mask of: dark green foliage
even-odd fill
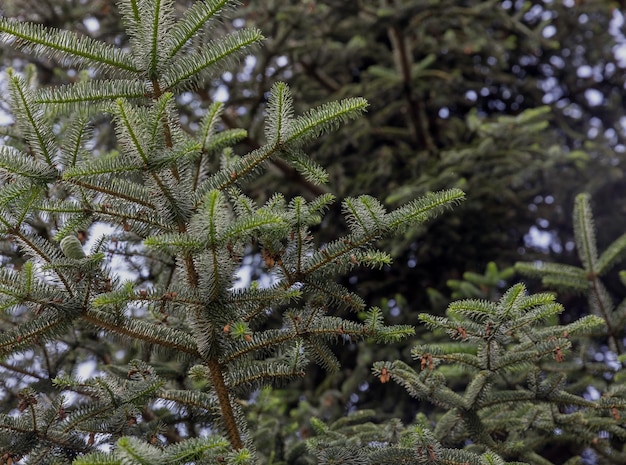
[[[622,115],[623,74],[613,51],[619,36],[608,2],[453,1],[349,2],[250,1],[233,13],[229,1],[152,0],[148,1],[6,0],[0,3],[1,52],[7,72],[5,97],[12,119],[0,149],[1,302],[0,367],[0,463],[156,464],[217,463],[275,463],[560,464],[624,464],[624,378],[615,366],[623,362],[623,305],[615,306],[602,282],[623,255],[623,237],[598,256],[588,202],[577,199],[574,230],[584,268],[543,263],[539,272],[561,288],[590,295],[590,318],[584,306],[563,310],[551,294],[526,294],[521,284],[506,290],[518,252],[537,257],[525,233],[535,224],[568,242],[562,215],[583,183],[590,191],[615,201],[622,170],[621,135],[611,127]],[[624,223],[607,222],[604,208],[597,214],[599,243]],[[464,198],[468,199],[425,229],[424,222]],[[603,97],[596,105],[585,96],[589,89]],[[415,368],[404,363],[415,343]],[[455,299],[468,299],[448,305],[446,283]]]
[[[607,431],[619,441],[626,440],[626,430],[614,422],[626,410],[626,399],[620,392],[608,393],[596,402],[577,395],[575,384],[568,383],[567,372],[572,369],[566,362],[572,343],[594,334],[605,323],[601,317],[590,316],[566,325],[545,324],[564,310],[552,294],[527,295],[523,285],[519,284],[507,290],[497,303],[481,300],[460,300],[449,305],[447,318],[422,313],[420,320],[433,331],[444,331],[454,342],[415,346],[410,354],[420,364],[417,370],[400,361],[374,363],[374,373],[384,384],[391,379],[404,386],[411,396],[434,404],[445,412],[438,419],[430,445],[435,449],[436,439],[447,445],[471,444],[468,450],[495,451],[505,458],[532,463],[548,463],[537,452],[556,442],[580,453],[584,448],[594,445],[600,432]],[[460,391],[452,389],[447,384],[459,385],[460,378],[465,387]],[[623,452],[611,451],[615,463],[621,459]]]
[[[268,98],[267,143],[238,157],[229,148],[245,135],[242,131],[217,131],[215,119],[223,109],[212,104],[197,132],[183,131],[175,94],[201,85],[261,37],[256,29],[243,29],[218,39],[204,40],[224,2],[199,3],[178,17],[172,1],[138,2],[130,0],[120,8],[129,38],[129,48],[116,47],[69,32],[0,18],[3,42],[97,72],[97,78],[53,90],[41,90],[11,69],[8,73],[15,136],[0,153],[4,177],[0,210],[2,233],[23,259],[23,265],[3,268],[0,284],[6,327],[0,338],[5,374],[29,374],[34,360],[40,367],[35,379],[55,385],[44,394],[31,387],[17,392],[20,402],[16,417],[5,409],[0,425],[3,460],[25,460],[31,463],[66,463],[91,451],[77,463],[185,463],[191,460],[242,463],[254,461],[253,447],[237,397],[245,399],[261,386],[282,384],[304,375],[310,360],[331,371],[340,367],[330,345],[366,339],[390,344],[414,333],[408,325],[385,326],[379,308],[368,309],[361,299],[336,282],[338,276],[358,266],[380,267],[391,263],[388,255],[374,248],[375,241],[419,225],[465,197],[458,188],[431,194],[389,212],[373,196],[346,198],[342,204],[351,232],[321,245],[312,231],[335,198],[324,194],[310,201],[277,193],[261,204],[244,194],[246,183],[260,174],[268,160],[283,157],[313,182],[324,183],[327,174],[305,154],[307,144],[359,115],[368,106],[362,98],[349,98],[319,106],[297,116],[287,86],[278,82]],[[273,283],[263,289],[254,283],[240,288],[234,285],[244,255],[260,250]],[[116,149],[98,154],[91,152],[88,123],[101,114],[110,118],[117,140]],[[76,377],[77,352],[82,360],[95,360],[108,374],[83,382]],[[116,231],[99,239],[88,254],[81,241],[97,222],[113,225]],[[112,261],[119,253],[140,269],[126,282],[119,277],[124,268]],[[365,312],[362,323],[333,314],[335,307]],[[208,170],[209,159],[224,151],[221,169]],[[104,444],[116,444],[108,456],[96,451]],[[32,227],[44,220],[45,235]],[[160,442],[177,442],[161,453]],[[156,408],[163,400],[173,404],[169,409]],[[149,280],[142,276],[145,268],[156,274]],[[180,435],[180,424],[195,431]],[[200,435],[198,427],[211,431]]]
[[[395,203],[429,191],[455,186],[467,191],[468,198],[455,214],[436,222],[429,236],[418,228],[391,246],[398,265],[417,262],[419,266],[398,268],[391,277],[380,273],[370,282],[369,275],[360,277],[372,294],[382,298],[400,287],[409,305],[421,308],[427,303],[420,288],[427,286],[444,292],[446,280],[483,267],[491,260],[504,267],[519,259],[518,252],[533,253],[533,246],[524,239],[533,224],[558,236],[563,246],[568,239],[563,216],[580,190],[606,192],[607,199],[623,198],[619,186],[624,173],[621,154],[623,137],[611,128],[624,115],[621,100],[624,78],[620,62],[613,52],[618,45],[612,32],[623,29],[610,1],[563,2],[436,1],[403,0],[383,5],[378,1],[338,2],[251,1],[246,8],[248,23],[259,25],[269,38],[249,80],[224,81],[234,99],[250,108],[241,118],[254,124],[249,137],[260,140],[260,95],[269,88],[268,75],[289,81],[297,102],[320,102],[359,94],[369,99],[369,111],[347,138],[344,134],[327,138],[313,154],[330,172],[332,191],[344,196],[367,192]],[[590,102],[586,95],[597,91],[598,101]]]
[[[560,291],[578,293],[586,295],[590,312],[602,318],[606,323],[604,334],[609,344],[609,349],[619,355],[624,353],[623,333],[626,322],[626,302],[616,306],[608,291],[600,278],[606,277],[616,263],[622,260],[626,254],[626,235],[621,236],[609,245],[603,253],[599,255],[593,216],[590,205],[590,198],[588,194],[581,194],[576,197],[576,201],[573,218],[576,247],[582,267],[553,263],[516,263],[515,268],[522,274],[541,278],[542,282],[546,287]]]

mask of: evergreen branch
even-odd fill
[[[10,231],[18,240],[27,253],[42,260],[47,265],[53,265],[56,260],[60,258],[59,250],[52,249],[51,245],[46,241],[36,236],[32,236],[17,229]],[[68,294],[73,297],[74,293],[72,288],[64,275],[55,270],[58,277]]]
[[[153,213],[133,208],[125,208],[121,205],[117,205],[112,209],[112,205],[108,202],[92,204],[88,206],[84,206],[73,202],[51,202],[37,206],[39,211],[60,214],[70,214],[79,215],[72,224],[71,220],[67,220],[62,229],[70,232],[88,228],[79,226],[86,222],[88,226],[99,219],[108,218],[121,225],[132,223],[139,223],[144,224],[152,230],[166,231],[172,230],[173,226],[169,223],[162,221],[157,217],[155,218]],[[62,237],[61,230],[57,233],[56,237]]]
[[[597,328],[606,326],[606,321],[602,318],[598,316],[594,315],[587,315],[565,326],[563,331],[560,332],[566,331],[570,336],[588,336],[593,334]]]
[[[305,256],[306,250],[308,250],[310,245],[310,240],[306,239],[310,236],[307,228],[310,216],[310,206],[308,209],[304,198],[297,196],[290,203],[290,209],[294,215],[294,223],[295,235],[294,239],[296,244],[295,248],[296,264],[295,273],[299,275],[302,271],[302,263]]]
[[[186,44],[213,20],[222,15],[226,7],[232,0],[206,0],[193,4],[176,23],[168,33],[166,50],[168,59],[176,56]]]
[[[127,318],[120,315],[112,315],[106,312],[94,309],[89,309],[80,315],[84,320],[100,328],[105,329],[113,333],[142,341],[147,343],[154,344],[172,350],[189,354],[199,358],[200,356],[193,339],[188,334],[173,328],[168,328],[136,319]]]
[[[61,337],[71,322],[71,316],[66,312],[64,314],[55,309],[49,309],[48,311],[33,320],[26,322],[11,330],[0,333],[0,355],[6,355],[18,351],[26,347],[32,347],[32,345],[42,341],[52,340],[57,337]]]
[[[173,14],[174,4],[173,0],[155,0],[151,3],[153,7],[146,10],[148,17],[141,22],[148,29],[145,40],[148,47],[149,53],[146,54],[149,59],[146,68],[149,78],[153,79],[157,78],[161,67],[166,58],[166,54],[162,44],[164,38],[169,36],[173,23]]]
[[[289,88],[284,82],[277,82],[272,87],[267,105],[267,112],[265,130],[267,143],[273,145],[281,144],[284,137],[290,128],[290,125],[293,119],[293,103],[291,93]]]
[[[195,159],[198,155],[200,151],[200,145],[191,140],[184,143],[178,144],[174,147],[165,149],[161,151],[157,151],[155,156],[152,158],[148,169],[152,169],[159,170],[165,168],[169,168],[173,170],[179,162],[185,162]]]
[[[15,112],[16,119],[28,142],[36,154],[43,157],[46,163],[52,168],[54,168],[53,162],[55,151],[54,137],[47,124],[45,124],[43,112],[34,101],[32,93],[27,87],[23,79],[19,76],[10,68],[7,73],[9,78],[9,88],[13,103],[20,111]],[[0,17],[0,32],[2,29],[2,24],[3,18]]]
[[[619,354],[623,353],[623,343],[618,335],[622,332],[621,328],[616,328],[613,316],[614,303],[612,299],[605,287],[595,274],[590,280],[590,288],[589,301],[591,310],[603,318],[607,327],[611,350],[613,350]]]
[[[111,453],[97,452],[94,452],[78,457],[71,463],[74,465],[122,465],[122,460],[119,458],[115,458]]]
[[[610,244],[604,252],[600,256],[597,263],[597,271],[598,275],[603,275],[607,273],[613,265],[622,260],[626,255],[626,234],[624,234]]]
[[[244,445],[240,435],[239,430],[232,407],[228,389],[225,382],[222,366],[216,358],[211,358],[206,363],[210,373],[211,380],[215,389],[218,398],[224,424],[230,443],[235,450],[239,450],[243,449]]]
[[[261,165],[277,153],[278,148],[265,145],[247,154],[243,157],[235,161],[232,166],[226,169],[222,169],[210,177],[199,186],[197,190],[197,197],[201,198],[211,190],[217,190],[224,191],[237,183],[246,179],[256,172]]]
[[[302,295],[302,291],[293,287],[289,288],[285,288],[281,283],[278,283],[266,289],[236,289],[232,290],[228,298],[229,302],[237,308],[242,321],[249,322],[261,313],[268,310],[268,302],[278,305],[286,304],[300,299]]]
[[[71,168],[75,166],[84,150],[84,144],[92,137],[92,132],[87,125],[88,117],[82,113],[78,113],[76,117],[70,119],[67,126],[66,136],[61,143],[61,154],[60,163],[66,168]]]
[[[288,163],[294,167],[296,171],[302,175],[306,181],[314,185],[320,185],[328,183],[328,174],[326,170],[307,155],[301,151],[288,148],[283,151],[283,157]]]
[[[220,39],[212,41],[204,47],[202,51],[193,52],[182,56],[174,60],[162,76],[162,87],[166,90],[171,91],[184,85],[201,81],[210,75],[216,72],[216,64],[221,63],[226,64],[242,53],[252,45],[258,43],[263,37],[258,29],[243,29]]]
[[[507,290],[500,299],[497,304],[498,309],[496,319],[500,320],[499,323],[504,322],[514,317],[518,316],[521,312],[522,307],[526,298],[526,289],[524,285],[519,283],[507,289]]]
[[[206,464],[212,461],[219,462],[219,458],[224,454],[230,450],[230,443],[225,439],[218,436],[210,436],[205,438],[190,438],[180,443],[172,445],[165,449],[165,457],[163,457],[163,463],[175,465],[182,465],[199,461],[201,458]]]
[[[496,304],[484,300],[472,299],[465,299],[451,302],[448,307],[448,313],[453,318],[460,317],[464,317],[480,323],[483,323],[488,320],[494,318],[498,310]]]
[[[389,344],[396,343],[416,334],[413,326],[409,325],[393,325],[391,326],[386,326],[377,330],[378,331],[373,332],[373,338],[377,343]],[[372,332],[368,327],[367,332]]]
[[[17,176],[28,178],[36,182],[51,182],[56,178],[57,172],[49,164],[45,164],[33,158],[26,155],[12,147],[4,145],[0,147],[0,169],[4,170]]]
[[[156,210],[156,206],[151,202],[124,192],[118,191],[111,188],[83,181],[79,179],[74,178],[70,178],[66,179],[69,183],[110,196],[114,198],[123,200],[149,208],[151,210]],[[121,182],[116,186],[118,187],[122,186]]]
[[[61,448],[65,450],[84,454],[89,452],[90,448],[84,446],[84,443],[81,439],[80,441],[74,436],[59,434],[55,430],[50,431],[49,429],[41,430],[34,428],[27,428],[13,422],[3,421],[0,425],[0,432],[9,435],[24,435],[30,440],[34,439],[40,444],[47,444],[52,445],[56,448]]]
[[[226,352],[222,357],[221,364],[227,364],[249,354],[262,352],[268,349],[276,347],[289,341],[297,338],[300,334],[293,328],[289,328],[278,330],[268,330],[260,332],[255,332],[251,337],[251,341],[246,341],[238,346],[234,346],[231,352]]]
[[[68,168],[64,171],[63,175],[65,179],[72,179],[76,178],[81,179],[88,177],[96,177],[102,175],[111,175],[116,176],[131,173],[141,172],[145,167],[116,154],[112,156],[101,157],[87,163]]]
[[[563,312],[563,306],[558,303],[553,303],[549,304],[541,305],[528,312],[523,316],[513,319],[509,322],[507,324],[508,331],[514,332],[523,328],[539,323]]]
[[[574,233],[576,241],[578,254],[586,272],[593,275],[598,274],[597,263],[598,259],[597,254],[595,232],[594,224],[590,204],[590,198],[588,194],[580,194],[575,198],[574,219]]]
[[[121,463],[125,465],[128,464],[149,465],[159,463],[162,458],[163,454],[161,449],[135,437],[130,436],[126,436],[119,439],[116,444],[116,454],[121,458]]]
[[[115,447],[110,453],[96,452],[78,458],[73,461],[73,465],[134,465],[138,464],[147,465],[164,463],[162,464],[180,465],[199,462],[206,463],[217,461],[229,451],[228,441],[218,436],[212,436],[204,438],[189,438],[165,448],[157,448],[137,439],[137,438],[125,436],[119,439]]]
[[[222,193],[216,189],[207,194],[206,199],[203,205],[203,208],[206,213],[207,224],[207,228],[204,234],[208,247],[214,249],[222,243],[224,231],[223,231],[226,220],[226,214],[224,206],[225,200]]]
[[[197,134],[197,138],[201,144],[203,152],[206,152],[206,148],[212,138],[216,132],[216,128],[223,110],[224,104],[221,102],[216,101],[211,103],[201,121],[199,130]]]
[[[392,363],[384,362],[375,362],[372,368],[372,373],[379,378],[382,382],[386,382],[391,378],[406,389],[410,396],[419,399],[427,399],[435,405],[448,409],[456,408],[456,406],[463,405],[463,397],[446,386],[442,377],[435,377],[431,380],[426,377],[431,373],[425,370],[420,374],[416,374],[412,368],[402,361],[396,361]]]
[[[15,297],[17,303],[30,303],[39,306],[50,306],[54,307],[55,302],[62,301],[65,294],[57,287],[37,279],[37,275],[33,261],[25,262],[20,273],[10,270],[0,269],[0,294],[7,296]]]
[[[131,56],[122,50],[102,42],[69,31],[52,28],[47,28],[39,24],[25,23],[11,20],[7,18],[0,18],[0,40],[26,52],[41,56],[60,56],[68,66],[74,63],[80,64],[93,65],[115,71],[121,71],[135,73],[141,72],[134,64]]]
[[[365,306],[365,301],[358,295],[349,291],[343,286],[336,283],[319,282],[308,278],[305,282],[305,290],[309,291],[313,291],[329,300],[329,302],[346,307],[353,311],[361,311]]]
[[[311,257],[306,260],[306,265],[300,273],[303,276],[309,276],[317,272],[330,265],[336,265],[336,261],[349,254],[354,250],[357,250],[361,247],[365,246],[380,238],[376,231],[371,235],[362,236],[358,238],[350,239],[344,239],[340,241],[336,241],[329,244],[325,247],[314,253]]]
[[[145,166],[148,166],[149,162],[148,150],[146,138],[140,135],[141,128],[137,127],[137,122],[142,120],[138,115],[136,110],[131,106],[129,102],[122,98],[115,99],[115,113],[120,124],[116,126],[121,129],[119,138],[121,142],[126,142],[132,152],[138,156]]]
[[[157,96],[155,95],[156,99],[154,100],[149,113],[149,119],[146,132],[147,136],[148,146],[153,150],[163,149],[170,150],[173,148],[173,142],[171,139],[171,134],[168,136],[162,133],[170,133],[171,130],[168,115],[168,113],[171,108],[174,96],[171,92],[164,92]],[[194,145],[192,141],[187,141],[185,145]],[[152,157],[151,164],[155,163],[154,157]]]
[[[208,412],[213,412],[220,407],[217,405],[215,396],[210,395],[204,392],[187,390],[181,390],[166,389],[159,391],[158,398],[167,401],[175,403],[190,408],[202,410]]]
[[[311,218],[304,221],[298,222],[298,225],[307,225],[309,226],[320,223],[322,219],[312,215],[318,214],[322,214],[329,209],[331,205],[335,200],[335,196],[329,193],[325,193],[315,197],[315,198],[308,203],[308,214],[305,218]],[[302,199],[301,201],[305,200],[301,197],[296,197],[290,203],[290,207],[296,198]]]
[[[146,128],[137,127],[137,121],[144,121],[138,115],[137,111],[124,99],[116,100],[115,114],[120,124],[116,125],[116,129],[119,133],[119,137],[122,143],[126,144],[130,152],[136,154],[148,170],[149,177],[154,183],[154,192],[158,194],[164,201],[162,208],[158,209],[164,217],[171,215],[181,233],[186,229],[185,222],[186,212],[181,204],[182,198],[177,198],[173,186],[168,186],[166,180],[161,178],[154,169],[151,169],[151,151],[150,149],[151,141],[146,140],[146,135],[141,134],[141,130]],[[167,103],[167,97],[162,101]]]
[[[305,352],[309,358],[313,360],[320,367],[330,373],[337,372],[341,364],[335,355],[326,344],[319,344],[314,339],[306,338],[304,340],[304,346]]]
[[[548,287],[583,293],[589,291],[589,284],[585,270],[569,265],[541,262],[528,263],[522,262],[515,263],[515,270],[523,275],[533,277],[541,278],[543,284]]]
[[[18,366],[12,365],[3,361],[0,361],[0,367],[1,367],[12,372],[18,373],[23,376],[32,378],[41,381],[47,381],[48,377],[34,371],[27,370]]]
[[[384,208],[380,202],[372,197],[363,195],[356,198],[346,198],[342,204],[342,209],[347,222],[353,234],[362,234],[371,236],[375,235],[377,236],[386,233],[386,224],[384,224],[386,213]]]
[[[40,199],[41,192],[43,191],[43,187],[37,186],[29,191],[21,200],[20,198],[20,203],[15,209],[16,211],[14,212],[15,216],[14,228],[20,228],[24,222],[27,216],[32,214],[33,208],[38,202]]]
[[[368,105],[367,100],[360,98],[350,98],[344,100],[328,103],[311,110],[296,118],[286,130],[283,136],[283,145],[289,145],[300,146],[335,128],[350,119],[354,119],[359,116],[364,112]],[[273,122],[269,122],[266,124],[273,124]]]
[[[142,16],[139,5],[141,0],[127,0],[129,1],[120,2],[118,6],[121,15],[124,23],[129,30],[130,30],[136,35],[138,27],[142,21]]]
[[[495,368],[490,368],[475,355],[466,353],[443,353],[431,350],[434,348],[426,346],[425,347],[417,345],[411,349],[411,355],[414,360],[426,361],[433,364],[429,369],[431,369],[435,366],[435,362],[439,361],[461,365],[467,368],[478,370],[484,370],[495,371]]]
[[[270,230],[274,233],[280,233],[281,229],[285,229],[288,225],[283,217],[269,212],[258,212],[255,215],[234,221],[224,233],[222,240],[242,240],[243,238],[251,236],[253,232],[261,230]]]
[[[203,154],[210,155],[218,153],[223,149],[233,145],[247,137],[247,131],[243,129],[228,129],[216,134],[216,129],[222,110],[223,104],[220,102],[214,102],[207,111],[201,123],[201,128],[197,135],[197,139],[201,146],[201,151]]]
[[[143,242],[147,247],[158,248],[166,251],[169,253],[175,253],[180,250],[189,251],[197,251],[202,250],[206,243],[188,234],[174,233],[167,234],[162,233],[145,238]]]
[[[536,393],[523,389],[512,391],[501,391],[494,395],[480,399],[480,408],[487,408],[509,404],[510,405],[517,403],[521,404],[525,402],[531,402],[537,399]]]
[[[33,99],[38,104],[59,106],[63,107],[67,112],[79,109],[84,111],[86,103],[97,105],[93,108],[86,108],[91,111],[107,107],[98,107],[97,104],[107,104],[121,98],[128,99],[128,100],[145,98],[151,91],[144,82],[136,79],[117,79],[115,80],[93,80],[81,82],[69,85],[65,85],[40,89]]]
[[[482,398],[486,390],[488,390],[495,373],[487,370],[481,370],[474,376],[465,389],[465,393],[463,397],[463,403],[462,407],[465,409],[473,409],[478,401]]]
[[[303,378],[306,372],[302,369],[295,369],[294,367],[285,365],[271,361],[264,362],[257,362],[253,365],[248,365],[245,367],[238,367],[239,369],[231,374],[231,379],[228,385],[232,388],[237,388],[243,386],[253,389],[263,385],[268,380],[277,384],[291,381],[296,378]]]
[[[444,209],[457,204],[465,199],[465,194],[459,189],[452,189],[434,193],[430,193],[423,197],[415,200],[388,214],[388,227],[394,231],[401,231],[413,224],[420,224],[427,220],[441,213]]]
[[[7,217],[12,216],[13,207],[11,204],[26,195],[33,190],[33,183],[22,179],[18,179],[13,183],[3,186],[0,190],[0,206],[8,208]],[[8,220],[1,220],[5,225],[7,230],[13,228]]]
[[[190,293],[189,290],[180,289],[176,290],[169,289],[155,288],[149,290],[143,289],[137,291],[132,281],[128,281],[117,289],[107,292],[99,294],[91,300],[91,305],[97,308],[110,306],[114,308],[135,301],[147,303],[159,303],[162,305],[167,302],[169,303],[196,306],[201,306],[202,303],[194,293]]]
[[[82,407],[72,412],[62,423],[62,429],[65,434],[73,431],[86,429],[89,425],[89,421],[99,420],[115,411],[125,412],[128,407],[143,404],[147,399],[155,397],[164,383],[162,380],[147,380],[147,382],[132,382],[119,386],[113,385],[109,385],[106,378],[99,377],[89,381],[92,385],[86,387],[93,388],[95,384],[101,392],[95,397],[100,398],[105,397],[105,399]],[[73,380],[67,381],[61,378],[57,378],[53,381],[56,385],[73,384]],[[139,386],[134,386],[134,384],[139,384]],[[116,415],[110,415],[114,418]]]

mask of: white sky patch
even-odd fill
[[[590,88],[586,90],[584,94],[590,106],[598,106],[602,104],[604,100],[603,94],[599,91],[600,90]]]
[[[219,85],[215,91],[213,92],[212,97],[214,101],[225,102],[228,100],[229,96],[228,88],[227,87],[223,85]]]
[[[87,29],[90,33],[94,33],[98,31],[100,29],[100,25],[99,21],[95,18],[91,17],[90,17],[83,19],[83,23]]]
[[[553,242],[553,238],[551,233],[541,230],[535,226],[531,226],[528,233],[525,236],[525,241],[528,245],[542,249],[547,250]]]
[[[0,110],[0,126],[3,126],[11,124],[15,121],[14,120],[11,115],[7,114],[7,113]]]
[[[548,25],[543,29],[542,34],[544,38],[549,38],[554,36],[557,32],[557,31],[556,27],[552,25]]]
[[[110,224],[102,222],[96,222],[90,228],[89,237],[83,248],[86,254],[88,254],[96,241],[102,238],[102,236],[111,237],[120,229]],[[135,281],[138,277],[136,272],[129,269],[125,257],[114,255],[108,263],[116,276],[118,277],[121,282],[130,281]]]
[[[102,373],[97,370],[97,363],[93,360],[89,360],[78,364],[74,374],[78,379],[89,379],[98,375]]]
[[[612,18],[609,24],[609,33],[614,37],[616,44],[613,48],[613,52],[619,66],[623,68],[626,67],[626,37],[622,34],[621,29],[624,24],[624,16],[616,7],[613,11]]]

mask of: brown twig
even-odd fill
[[[428,121],[425,109],[423,103],[414,97],[412,88],[411,67],[412,58],[405,39],[400,30],[397,26],[393,26],[387,31],[393,48],[399,70],[402,76],[403,86],[403,91],[405,95],[408,106],[408,112],[415,136],[416,141],[423,145],[429,151],[435,150],[435,145],[431,135]]]

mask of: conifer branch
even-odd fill
[[[31,406],[24,415],[34,429],[49,424],[69,435],[74,431],[90,433],[88,448],[96,449],[92,435],[139,431],[128,422],[129,412],[144,411],[142,428],[150,428],[166,415],[144,405],[147,401],[159,398],[201,411],[201,418],[223,423],[230,446],[214,435],[206,441],[185,439],[179,447],[159,449],[136,436],[121,437],[110,452],[85,456],[84,464],[108,462],[180,463],[217,460],[216,450],[231,464],[252,460],[245,420],[235,402],[235,394],[304,375],[309,359],[332,371],[340,362],[331,349],[333,343],[367,338],[386,343],[414,334],[409,325],[385,326],[380,309],[371,308],[362,323],[329,315],[330,307],[365,309],[364,300],[335,282],[336,276],[359,266],[375,267],[390,264],[390,255],[372,248],[374,241],[422,222],[463,196],[456,191],[437,194],[389,214],[372,196],[346,200],[343,207],[352,233],[317,250],[310,231],[319,225],[333,197],[324,194],[307,204],[301,197],[289,202],[278,193],[261,206],[238,189],[270,160],[281,156],[311,183],[325,183],[329,175],[303,151],[305,144],[363,113],[368,103],[358,97],[325,104],[296,117],[288,85],[277,83],[270,93],[266,129],[267,142],[241,158],[230,154],[234,143],[248,136],[244,130],[216,131],[223,105],[212,104],[194,136],[183,131],[174,93],[200,84],[262,39],[257,29],[245,29],[198,46],[195,38],[207,31],[229,2],[222,0],[197,1],[180,19],[175,13],[173,0],[146,2],[126,0],[119,4],[130,46],[123,50],[64,32],[0,21],[0,32],[9,27],[19,40],[33,39],[32,49],[46,48],[54,56],[111,72],[112,77],[32,94],[20,80],[14,87],[23,91],[14,102],[34,158],[34,162],[17,149],[0,149],[0,163],[17,181],[0,192],[9,238],[20,240],[18,226],[33,213],[51,218],[50,233],[61,239],[61,250],[45,241],[19,244],[30,258],[14,281],[9,275],[4,306],[38,307],[39,317],[23,316],[24,322],[4,336],[56,340],[71,326],[78,341],[89,339],[92,327],[127,342],[137,341],[146,362],[131,362],[128,370],[118,367],[108,350],[96,355],[127,381],[109,375],[80,384],[75,379],[59,380],[55,385],[83,394],[87,401],[62,419]],[[101,218],[122,226],[118,236],[133,271],[141,269],[134,284],[120,285],[101,240],[88,254],[83,249],[84,234]],[[269,289],[233,290],[236,274],[251,243],[260,248],[265,269],[277,279]],[[117,147],[91,154],[88,120],[99,114],[113,114]],[[163,383],[173,381],[183,386],[186,368],[168,364],[171,352],[179,354],[184,361],[198,362],[189,373],[208,393],[189,390],[185,394],[162,390]],[[32,262],[58,274],[63,284],[39,285]],[[222,169],[205,177],[204,168],[225,148]],[[192,413],[163,420],[170,427],[191,420]],[[284,319],[279,329],[265,328],[269,315]],[[130,343],[121,356],[133,357],[136,345]],[[48,370],[58,370],[49,351]],[[24,446],[35,458],[42,451]],[[183,435],[167,436],[171,440],[180,440]]]
[[[70,63],[76,62],[101,66],[111,70],[135,73],[141,72],[134,64],[130,56],[120,49],[92,39],[86,36],[80,36],[69,31],[47,28],[37,24],[23,23],[0,17],[0,41],[4,42],[37,55],[57,55]]]
[[[83,181],[80,179],[68,176],[67,181],[75,185],[94,191],[111,196],[112,197],[128,201],[148,208],[152,210],[156,210],[156,206],[152,203],[144,200],[112,189],[113,188],[98,185]]]
[[[184,14],[182,18],[175,24],[168,34],[168,58],[172,58],[178,54],[201,29],[206,27],[213,19],[223,14],[225,8],[230,2],[230,0],[208,0],[193,4]]]
[[[327,190],[308,181],[295,169],[286,162],[279,158],[271,159],[271,163],[279,169],[288,180],[292,180],[303,187],[307,191],[313,195],[320,196],[328,193]],[[261,144],[256,140],[246,135],[245,140],[250,150],[254,151],[261,147]],[[232,128],[236,127],[236,122],[226,114],[222,114],[221,117],[227,127]]]
[[[590,205],[590,198],[588,194],[579,194],[576,198],[573,216],[574,230],[577,251],[583,267],[559,264],[531,264],[517,263],[515,268],[526,275],[541,277],[545,286],[552,286],[568,291],[586,293],[591,311],[603,319],[607,328],[607,335],[610,348],[618,354],[624,354],[624,344],[619,335],[622,331],[616,320],[618,313],[614,308],[613,300],[600,280],[600,275],[606,274],[612,266],[622,257],[626,241],[623,236],[614,241],[599,258],[597,248],[593,216]]]
[[[163,89],[167,91],[172,91],[184,85],[194,85],[205,77],[215,73],[216,64],[231,61],[236,55],[240,55],[251,46],[259,42],[263,37],[257,29],[243,29],[220,39],[210,42],[203,51],[193,52],[176,58],[169,68],[162,76],[161,80]]]
[[[34,105],[32,96],[26,87],[23,81],[13,70],[9,69],[8,73],[13,103],[24,111],[18,113],[18,121],[22,121],[21,125],[28,141],[36,151],[36,153],[41,155],[49,166],[53,168],[54,148],[52,144],[53,136],[43,122],[42,117],[42,113]],[[2,19],[0,18],[0,26]]]
[[[241,450],[244,446],[239,431],[233,410],[231,404],[229,392],[225,383],[222,365],[215,358],[211,358],[207,362],[212,382],[215,388],[222,414],[222,418],[230,443],[235,450]]]
[[[597,273],[596,265],[597,261],[597,255],[595,234],[589,196],[584,194],[579,194],[576,198],[574,213],[574,230],[579,256],[587,273],[592,276]]]
[[[149,329],[154,333],[161,329],[160,327],[155,325],[151,329],[148,323],[140,324],[137,321],[133,323],[128,319],[124,325],[120,324],[119,319],[114,317],[113,321],[101,312],[95,310],[91,310],[81,314],[81,318],[99,328],[108,330],[115,334],[126,336],[131,339],[137,339],[142,341],[169,349],[199,357],[200,355],[196,348],[189,344],[184,344],[181,342],[188,342],[188,337],[180,337],[187,336],[183,333],[174,335],[172,339],[170,340],[150,335]]]
[[[49,255],[36,241],[31,239],[19,229],[15,229],[8,232],[14,235],[35,255],[44,261],[48,265],[52,266],[56,258]],[[55,270],[57,276],[63,285],[68,294],[72,297],[74,296],[72,288],[64,275]]]

